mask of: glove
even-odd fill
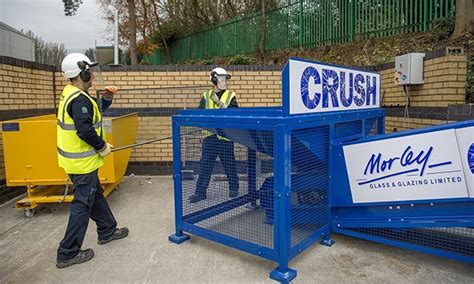
[[[105,157],[109,155],[110,155],[111,151],[111,147],[112,149],[113,147],[114,146],[108,143],[106,143],[106,145],[100,150],[98,152],[101,157]]]
[[[217,105],[218,105],[219,108],[224,109],[228,107],[226,104],[221,101],[220,100],[218,97],[216,93],[213,93],[210,98],[211,98],[212,101]]]
[[[106,86],[105,89],[105,91],[110,92],[108,93],[114,94],[118,92],[120,90],[115,86]]]
[[[107,86],[105,87],[105,91],[102,95],[106,98],[109,99],[109,100],[113,98],[113,96],[117,93],[119,89],[115,86]]]

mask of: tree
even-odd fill
[[[97,61],[96,59],[95,52],[93,48],[90,48],[85,51],[85,55],[93,62]]]
[[[261,0],[250,0],[246,1],[238,0],[162,0],[154,2],[158,2],[162,5],[165,16],[165,23],[172,22],[178,24],[179,37],[203,29],[204,27],[219,23],[220,22],[229,20],[239,15],[245,14],[256,13],[261,10]],[[275,8],[281,1],[277,0],[266,0],[266,8],[267,10]]]
[[[263,60],[264,57],[265,51],[265,47],[266,27],[266,6],[265,4],[266,0],[261,0],[261,30],[260,34],[259,51],[260,55]]]
[[[456,38],[460,36],[466,32],[474,32],[474,5],[473,0],[456,0],[456,8],[455,25],[455,29],[451,37]]]
[[[136,5],[134,0],[126,0],[127,4],[129,17],[128,25],[129,31],[130,54],[131,64],[136,66],[138,63],[136,45],[137,45],[136,34],[136,20],[135,11]],[[76,13],[79,7],[83,2],[83,0],[62,0],[64,4],[64,11],[66,16],[74,16]],[[123,10],[119,9],[122,4],[124,0],[97,0],[101,3],[104,10],[108,10],[108,5],[114,4],[115,8],[120,10],[119,12]],[[123,31],[123,29],[120,30]]]
[[[138,59],[136,46],[137,42],[136,35],[136,21],[135,8],[136,8],[134,0],[127,0],[129,16],[130,41],[130,53],[131,65],[137,65],[138,63]]]
[[[138,53],[147,52],[154,46],[159,46],[163,48],[167,63],[171,61],[170,45],[178,38],[200,30],[223,21],[230,20],[242,14],[259,13],[263,7],[265,11],[275,8],[282,0],[263,0],[188,0],[97,0],[106,19],[109,23],[113,22],[112,12],[107,8],[112,6],[119,11],[120,22],[119,27],[120,43],[129,45],[130,56],[132,65],[138,63]],[[63,0],[66,15],[70,16],[74,15],[83,0]],[[265,49],[265,36],[267,32],[265,28],[260,38]],[[266,17],[263,17],[262,21],[266,22]]]
[[[159,33],[164,47],[167,60],[168,64],[172,62],[171,54],[167,43],[167,40],[164,34],[161,24],[161,18],[159,15],[158,11],[158,7],[157,2],[153,1],[153,10],[156,20],[157,29]]]
[[[41,37],[35,36],[32,31],[27,31],[26,35],[34,39],[35,51],[35,62],[46,64],[54,65],[58,67],[61,66],[62,61],[67,54],[67,50],[65,49],[64,44],[50,43],[52,42],[45,42]]]
[[[66,16],[72,16],[76,14],[79,7],[83,2],[83,0],[62,0],[64,4],[64,11]]]

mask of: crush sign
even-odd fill
[[[296,59],[289,59],[289,101],[290,106],[289,110],[290,114],[301,114],[321,112],[378,108],[380,104],[380,74],[352,69]]]

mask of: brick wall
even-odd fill
[[[21,66],[11,65],[12,61],[2,61],[0,56],[0,119],[4,120],[14,117],[28,114],[27,110],[34,110],[35,113],[42,109],[52,109],[54,106],[54,92],[53,71],[51,66],[36,64]],[[5,62],[11,63],[6,64]]]
[[[123,66],[125,67],[104,67],[102,71],[103,80],[96,78],[96,87],[100,89],[100,81],[106,82],[106,84],[115,85],[121,90],[114,100],[111,109],[105,112],[105,116],[115,116],[136,111],[140,114],[139,129],[136,140],[140,142],[162,137],[171,137],[171,115],[176,113],[180,109],[197,108],[202,93],[210,89],[209,73],[213,66],[140,66],[142,70],[136,71],[137,67]],[[281,66],[223,66],[232,76],[228,88],[236,91],[239,107],[254,107],[277,106],[281,105]],[[166,140],[161,142],[135,148],[131,156],[128,172],[136,174],[151,173],[171,173],[172,151],[172,140]],[[57,82],[64,82],[61,74],[57,73]]]
[[[410,96],[410,107],[446,107],[451,104],[464,104],[465,100],[466,88],[467,60],[466,56],[445,56],[440,58],[429,59],[424,62],[424,84],[411,86],[408,87],[408,92]],[[398,106],[405,105],[406,98],[402,87],[394,84],[394,78],[395,68],[390,68],[380,71],[382,82],[382,104],[385,106]]]
[[[102,67],[102,78],[96,75],[95,84],[99,88],[105,84],[116,85],[121,89],[112,106],[104,115],[115,116],[132,112],[138,112],[140,116],[136,142],[171,136],[171,116],[180,109],[197,107],[201,94],[209,88],[209,71],[216,66],[184,66],[174,65],[172,66],[142,66]],[[474,107],[464,105],[466,77],[466,56],[445,56],[444,51],[437,51],[426,55],[425,61],[425,85],[408,87],[412,104],[408,107],[410,119],[404,119],[405,99],[403,89],[393,83],[394,63],[370,69],[381,72],[383,103],[386,110],[386,131],[390,132],[459,120],[474,118]],[[0,57],[0,112],[1,120],[52,113],[66,81],[58,71],[53,78],[54,67],[4,57]],[[233,75],[229,87],[237,92],[237,99],[241,107],[281,106],[281,71],[283,66],[223,66]],[[171,139],[162,142],[134,148],[127,173],[144,174],[169,174],[172,170],[172,156]],[[18,192],[14,190],[7,191],[0,189],[0,203]],[[0,161],[0,184],[5,184],[4,164]],[[96,93],[93,87],[91,94]],[[0,149],[1,161],[3,156]]]
[[[432,125],[447,123],[449,121],[469,119],[474,118],[467,110],[463,112],[457,109],[465,107],[466,93],[467,57],[458,55],[445,55],[443,50],[439,50],[434,52],[426,54],[424,65],[424,84],[407,87],[410,98],[410,104],[408,108],[408,119],[405,118],[405,111],[406,97],[402,86],[398,86],[394,84],[394,63],[384,65],[377,68],[381,75],[382,106],[386,109],[386,118],[385,131],[390,132],[422,127]]]
[[[46,65],[0,56],[0,121],[21,118],[30,116],[41,115],[54,112],[54,67]],[[6,189],[5,184],[5,172],[3,160],[3,149],[2,145],[3,141],[0,128],[0,204],[23,192],[23,188]]]
[[[114,108],[173,108],[196,107],[199,101],[201,93],[210,88],[209,81],[209,67],[202,66],[203,71],[157,71],[127,72],[107,70],[103,72],[104,81],[108,84],[114,84],[121,89],[127,89],[126,93],[117,97],[114,103]],[[280,73],[281,67],[276,67],[274,71],[235,71],[229,70],[232,74],[232,78],[229,82],[229,88],[235,90],[238,95],[238,102],[243,107],[266,106],[275,106],[281,104],[281,78]],[[139,90],[146,88],[150,90]],[[185,65],[182,69],[187,69]],[[136,92],[132,89],[138,89]]]
[[[426,119],[412,118],[396,117],[392,117],[386,116],[385,123],[385,131],[388,133],[406,130],[409,129],[420,128],[435,125],[444,124],[448,122],[446,120]]]

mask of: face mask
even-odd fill
[[[226,80],[227,80],[225,76],[217,76],[217,87],[221,90],[225,90],[226,88]]]

